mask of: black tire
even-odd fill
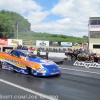
[[[74,60],[72,61],[76,60],[76,57],[74,55],[72,55],[71,60]]]
[[[0,68],[2,68],[2,62],[0,60]]]
[[[69,58],[65,58],[62,60],[67,60]]]
[[[28,67],[27,67],[29,75],[34,75],[32,71],[33,71],[32,68]]]

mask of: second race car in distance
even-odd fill
[[[40,57],[36,56],[30,52],[26,50],[22,50],[17,49],[13,50],[9,53],[9,54],[1,52],[0,53],[0,58],[1,64],[0,62],[2,69],[3,69],[15,71],[21,73],[27,74],[31,74],[35,76],[49,76],[56,75],[60,75],[61,73],[59,66],[54,62],[53,61],[44,59]]]

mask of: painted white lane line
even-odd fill
[[[75,69],[65,68],[60,67],[60,69],[64,69],[76,71],[88,73],[99,74],[100,74],[100,73],[96,72],[87,71],[79,70]]]
[[[51,96],[43,94],[35,91],[21,86],[10,82],[2,79],[0,79],[0,82],[2,82],[17,88],[21,89],[25,91],[39,96],[44,98],[45,99],[54,100],[58,100],[58,98],[55,98],[50,95]]]

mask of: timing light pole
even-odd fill
[[[18,22],[17,24],[17,40],[18,38]]]

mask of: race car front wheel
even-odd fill
[[[76,60],[76,57],[73,55],[72,54],[71,60]]]
[[[33,75],[35,75],[33,73],[33,69],[29,67],[27,67],[28,71],[28,74]]]
[[[2,68],[2,62],[0,60],[0,68]]]

